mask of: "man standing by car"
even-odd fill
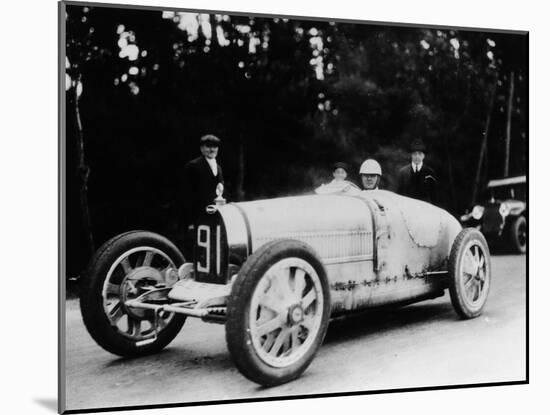
[[[411,163],[404,166],[398,171],[398,180],[397,193],[413,198],[423,200],[430,203],[435,203],[436,180],[434,171],[424,163],[426,147],[422,141],[419,139],[413,142],[410,148],[411,154]]]
[[[380,164],[376,160],[372,159],[366,159],[362,164],[360,168],[361,183],[364,190],[375,190],[379,188],[380,181],[382,174],[382,170]]]
[[[214,204],[217,196],[221,196],[224,189],[224,181],[221,167],[216,160],[221,140],[214,135],[208,134],[200,138],[200,148],[201,156],[190,161],[184,167],[182,192],[181,196],[184,213],[185,232],[184,247],[184,255],[188,258],[192,258],[192,248],[194,239],[195,225],[199,217],[205,210],[206,206]]]

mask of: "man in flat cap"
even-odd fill
[[[431,203],[435,203],[436,180],[434,171],[424,163],[426,148],[422,140],[418,139],[413,141],[410,148],[411,154],[411,163],[401,167],[398,173],[398,182],[397,193],[413,198],[423,200]]]
[[[224,187],[224,180],[221,167],[216,160],[221,140],[214,135],[210,134],[201,137],[199,141],[201,156],[190,161],[185,165],[183,175],[183,185],[182,194],[184,214],[184,219],[186,232],[184,245],[184,254],[187,258],[191,258],[192,248],[196,221],[205,210],[206,206],[215,204],[215,199],[223,193]]]

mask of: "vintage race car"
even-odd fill
[[[95,341],[106,350],[119,356],[136,356],[160,351],[179,333],[186,317],[197,317],[207,322],[224,323],[228,349],[237,367],[244,376],[262,385],[276,385],[295,379],[307,368],[322,343],[331,317],[387,305],[400,306],[440,296],[449,288],[452,304],[462,319],[480,316],[487,299],[491,278],[489,250],[484,236],[476,229],[463,229],[457,220],[447,212],[430,204],[381,190],[311,195],[209,206],[196,228],[194,262],[187,262],[174,244],[160,235],[145,231],[132,231],[112,238],[97,251],[83,277],[80,302],[85,325]]]

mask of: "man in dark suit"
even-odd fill
[[[224,187],[224,181],[221,167],[216,160],[220,143],[220,138],[210,134],[200,137],[200,146],[201,156],[190,161],[184,166],[183,178],[182,195],[185,227],[186,231],[184,247],[184,253],[186,257],[190,258],[194,239],[195,226],[196,222],[207,206],[215,203],[215,199],[223,193]]]
[[[425,153],[426,149],[424,143],[420,140],[414,140],[410,148],[411,154],[411,163],[404,166],[398,171],[398,182],[397,193],[410,197],[426,201],[430,203],[435,203],[436,191],[436,180],[434,171],[424,163]]]

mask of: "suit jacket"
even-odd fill
[[[413,198],[423,200],[434,204],[436,200],[436,180],[434,171],[424,163],[418,172],[414,172],[411,164],[410,163],[400,168],[398,175],[398,182],[397,193]]]
[[[216,192],[217,183],[224,183],[223,175],[221,165],[217,164],[218,175],[214,176],[211,168],[203,155],[188,162],[184,167],[181,199],[184,212],[184,220],[187,225],[194,224],[200,215],[205,211],[205,207],[214,203],[214,199],[217,197]]]

